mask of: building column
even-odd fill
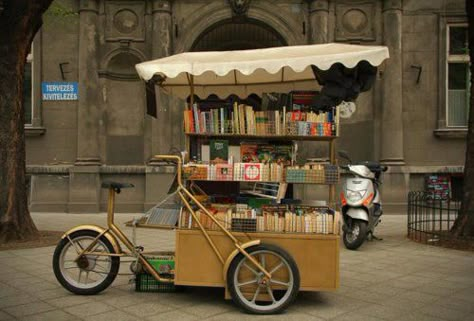
[[[152,4],[152,59],[156,59],[168,56],[172,54],[172,28],[171,5],[171,1],[163,0],[154,0]],[[151,155],[167,153],[171,147],[171,142],[173,139],[171,136],[171,128],[174,126],[179,126],[179,124],[173,124],[171,116],[173,111],[170,110],[169,101],[168,97],[161,95],[157,92],[157,118],[151,120],[151,142],[150,151]]]
[[[150,153],[148,159],[154,155],[159,154],[167,154],[170,149],[175,138],[172,135],[172,127],[181,127],[179,123],[174,123],[172,119],[172,114],[178,111],[170,109],[175,106],[170,106],[170,99],[156,91],[157,105],[157,119],[147,116],[147,126],[151,126],[151,133],[150,146],[147,147],[147,152]],[[172,55],[172,18],[171,1],[167,0],[152,0],[152,59],[157,59]],[[161,164],[150,161],[146,171],[145,202],[144,204],[145,210],[155,205],[167,195],[168,189],[172,182],[174,177],[174,173],[173,169],[166,166],[153,166]]]
[[[312,44],[320,44],[328,42],[328,27],[329,5],[329,0],[317,0],[315,1],[309,1],[309,17],[310,29],[309,42]]]
[[[403,137],[402,88],[402,0],[383,0],[383,39],[384,43],[389,49],[390,58],[386,61],[382,79],[382,108],[380,128],[381,145],[380,148],[380,158],[381,162],[389,166],[389,170],[384,176],[384,183],[381,190],[383,197],[383,206],[385,211],[402,213],[406,206],[406,199],[409,189],[409,174],[405,170]]]
[[[77,156],[76,165],[100,165],[99,136],[99,124],[100,118],[99,101],[98,52],[98,37],[99,5],[97,0],[81,0],[79,12],[80,16],[79,37],[78,85],[79,87],[79,96],[77,116],[78,117],[77,144]]]
[[[383,7],[383,37],[384,43],[389,49],[390,58],[385,65],[385,70],[383,74],[382,93],[382,120],[380,129],[381,131],[381,161],[387,164],[394,165],[404,165],[403,126],[402,103],[402,0],[384,0]]]
[[[75,164],[69,171],[69,194],[68,211],[73,213],[92,212],[99,212],[100,194],[100,176],[99,172],[100,158],[99,130],[100,126],[99,94],[98,59],[98,46],[99,0],[81,0],[79,6],[79,42],[78,83],[79,97],[77,115],[77,156]]]

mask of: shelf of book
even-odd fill
[[[227,138],[240,139],[265,140],[270,141],[268,140],[291,141],[332,141],[340,137],[337,136],[302,136],[294,135],[290,136],[286,135],[261,135],[239,134],[216,134],[194,133],[185,133],[185,135],[190,137],[211,138]]]
[[[227,229],[236,232],[282,233],[311,234],[334,234],[338,235],[340,230],[340,217],[339,213],[327,207],[319,206],[320,207],[300,205],[273,205],[271,204],[263,205],[258,210],[249,208],[246,204],[227,205],[219,204],[211,204],[208,209],[214,219]],[[197,221],[207,230],[220,230],[219,225],[201,210],[195,212],[196,218],[191,215],[188,210],[184,210],[180,213],[179,224],[179,228],[184,229],[198,229],[199,225]]]
[[[183,168],[183,177],[185,180],[206,181],[223,181],[246,182],[266,182],[285,183],[308,184],[318,184],[329,185],[339,183],[340,174],[338,166],[329,164],[310,165],[302,166],[287,166],[275,163],[266,164],[262,163],[239,163],[230,164],[225,163],[213,164],[201,164],[185,165]]]

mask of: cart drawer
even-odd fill
[[[297,263],[301,279],[300,290],[304,291],[335,290],[339,284],[339,235],[299,234],[275,233],[232,233],[243,242],[249,241],[248,235],[253,239],[260,239],[263,243],[276,244],[290,253]],[[175,283],[181,285],[209,286],[224,287],[223,266],[202,233],[198,230],[178,230],[176,234],[176,268]],[[209,234],[225,261],[235,248],[229,238],[220,232],[210,230]]]

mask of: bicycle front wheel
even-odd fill
[[[119,270],[120,258],[111,256],[87,254],[82,256],[76,260],[77,257],[82,250],[86,248],[96,239],[99,234],[98,232],[89,230],[79,230],[62,239],[56,247],[53,257],[53,268],[55,276],[61,285],[68,290],[73,293],[81,295],[90,295],[99,293],[108,287],[115,279]],[[114,253],[114,249],[111,243],[102,235],[97,241],[90,252],[105,254],[110,254]]]

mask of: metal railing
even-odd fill
[[[414,191],[408,193],[408,214],[407,233],[409,238],[415,241],[436,245],[441,245],[452,240],[453,236],[449,233],[459,213],[461,202],[452,200],[448,198],[443,198],[438,194],[432,192],[418,191]]]

